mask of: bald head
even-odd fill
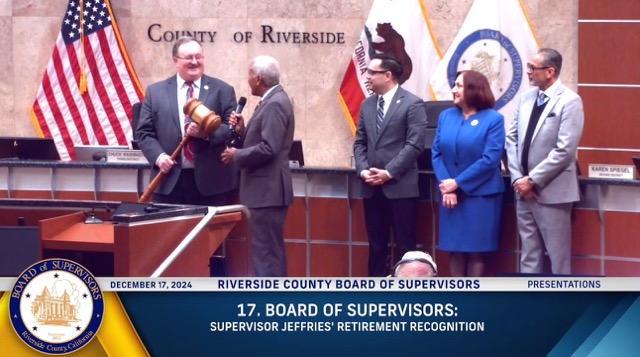
[[[420,251],[409,251],[403,255],[402,259],[393,267],[393,275],[396,277],[433,277],[437,276],[437,266],[433,258],[428,253]]]
[[[434,277],[435,273],[430,265],[424,262],[418,261],[409,261],[400,265],[396,268],[395,275],[397,277],[405,278],[410,277]]]

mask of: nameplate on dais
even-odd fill
[[[141,150],[135,150],[113,149],[106,150],[107,162],[112,163],[118,163],[141,164],[148,164],[148,162],[144,156]]]
[[[634,165],[622,165],[600,164],[588,164],[588,176],[591,178],[622,179],[634,180],[636,171]]]

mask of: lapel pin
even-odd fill
[[[470,124],[472,125],[470,126],[477,126],[478,124],[479,123],[477,119],[473,119],[475,120],[472,120]]]
[[[209,88],[209,86],[208,85],[204,85],[203,89],[204,88],[206,90],[210,89]]]

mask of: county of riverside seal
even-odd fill
[[[40,352],[54,355],[71,353],[86,345],[96,334],[103,320],[104,304],[103,295],[93,275],[84,267],[72,261],[64,259],[47,259],[39,262],[29,267],[19,276],[10,293],[9,313],[11,322],[16,333],[28,346]]]
[[[450,88],[453,88],[456,73],[460,69],[471,69],[483,73],[488,79],[496,99],[496,103],[494,109],[498,110],[514,99],[520,88],[525,71],[523,63],[517,48],[508,37],[498,31],[490,29],[481,29],[470,34],[461,41],[455,50],[447,66],[447,76]]]

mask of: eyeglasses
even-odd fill
[[[194,61],[192,60],[200,61],[204,59],[204,56],[200,55],[196,55],[192,56],[184,57],[176,56],[176,58],[190,62]]]
[[[546,66],[542,67],[534,67],[533,65],[529,64],[527,64],[526,69],[527,67],[527,72],[534,72],[536,70],[545,70],[551,67]]]
[[[382,74],[388,72],[387,70],[375,70],[367,69],[366,72],[368,75],[372,76],[376,74]]]

